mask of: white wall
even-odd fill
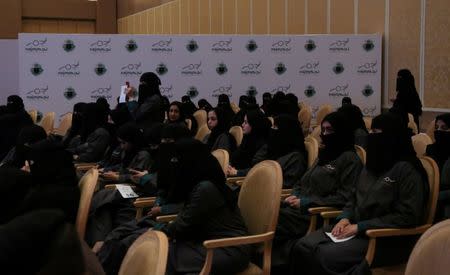
[[[18,61],[18,40],[0,39],[0,105],[6,104],[6,99],[8,95],[15,94],[20,94],[18,89],[19,85],[19,77],[18,72],[19,68]]]

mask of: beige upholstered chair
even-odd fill
[[[368,249],[365,258],[369,265],[371,265],[375,255],[377,238],[398,236],[419,235],[423,233],[432,226],[436,208],[437,200],[439,192],[439,169],[435,161],[429,157],[421,157],[421,161],[427,173],[430,190],[426,210],[426,221],[424,224],[414,228],[396,228],[374,229],[367,230],[366,234],[369,239]],[[328,212],[322,212],[321,216],[327,221],[323,224],[329,224],[328,219],[337,217],[342,211],[330,211]]]
[[[431,144],[433,143],[431,139],[427,134],[423,133],[420,133],[413,136],[412,137],[412,143],[417,156],[417,157],[421,157],[425,155],[427,145]]]
[[[408,113],[408,128],[412,129],[413,134],[418,134],[419,132],[419,130],[416,123],[415,123],[413,115],[410,113]]]
[[[204,242],[207,252],[205,264],[200,274],[205,275],[210,274],[213,256],[213,252],[215,248],[249,244],[263,243],[257,250],[263,254],[263,268],[262,270],[251,262],[247,269],[239,274],[262,274],[266,275],[270,274],[271,262],[271,248],[278,217],[279,208],[280,204],[278,198],[280,197],[282,185],[282,169],[276,161],[268,160],[259,163],[250,170],[242,185],[239,195],[238,204],[250,235],[248,236],[210,240]]]
[[[31,110],[29,110],[28,113],[33,121],[33,123],[36,123],[37,121],[37,110],[33,109]]]
[[[240,108],[233,102],[230,103],[231,108],[236,115],[240,110]]]
[[[185,119],[186,126],[190,131],[192,127],[192,123],[191,119]]]
[[[427,274],[440,275],[447,275],[450,271],[450,263],[449,259],[450,251],[450,220],[445,220],[433,226],[423,234],[416,244],[409,258],[405,274],[408,275],[423,275]]]
[[[366,160],[366,152],[364,148],[358,145],[354,145],[355,149],[356,152],[358,156],[361,160],[361,161],[365,166]]]
[[[89,169],[80,180],[79,184],[80,192],[80,198],[78,211],[76,221],[76,228],[81,240],[85,239],[84,238],[87,221],[90,207],[92,198],[97,184],[98,176],[98,169]]]
[[[332,105],[328,104],[323,104],[325,105],[321,105],[318,110],[316,116],[316,125],[320,126],[320,125],[322,121],[325,117],[327,115],[332,112],[333,112],[334,108]]]
[[[298,119],[301,124],[302,130],[303,128],[303,133],[305,134],[309,133],[310,125],[311,127],[312,112],[311,107],[307,105],[304,105],[300,110],[298,114]]]
[[[237,147],[238,145],[239,147],[242,142],[243,136],[243,130],[241,126],[234,126],[230,128],[229,132],[234,138],[236,142]]]
[[[271,117],[267,117],[270,122],[271,122],[271,126],[275,125],[274,124],[274,118],[270,116]]]
[[[309,136],[305,138],[305,146],[308,153],[308,168],[312,167],[318,156],[319,145],[317,140],[314,138],[310,136]]]
[[[209,131],[207,124],[205,124],[201,126],[200,125],[197,132],[195,136],[195,140],[196,139],[200,141],[203,141],[204,137],[210,133],[210,129]]]
[[[47,112],[43,117],[41,121],[40,126],[45,130],[47,134],[49,134],[53,131],[54,125],[55,112]]]
[[[433,119],[428,125],[426,130],[426,134],[431,138],[433,143],[435,142],[434,136],[435,126],[435,119]]]
[[[72,113],[70,112],[68,113],[66,113],[61,119],[58,128],[56,128],[51,132],[54,134],[61,135],[59,136],[64,136],[69,128],[71,127],[72,119]]]
[[[194,112],[193,116],[196,120],[197,121],[198,127],[200,127],[207,124],[207,112],[204,110],[196,110],[198,111]]]
[[[321,136],[320,138],[321,132],[321,126],[319,125],[317,125],[313,130],[309,136],[315,139],[316,139],[316,140],[320,145],[321,141]]]
[[[363,118],[364,122],[366,127],[366,129],[369,129],[367,130],[371,129],[372,119],[372,117],[368,117],[366,116],[364,117]]]
[[[229,161],[229,155],[227,151],[223,149],[217,149],[212,152],[212,154],[218,161],[221,166],[223,171],[225,175],[227,170],[228,169]]]
[[[137,239],[128,250],[123,260],[118,274],[121,275],[164,275],[166,270],[168,251],[168,239],[164,233],[157,231],[149,230]]]

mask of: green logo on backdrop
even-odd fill
[[[159,75],[163,75],[167,73],[168,72],[168,68],[167,67],[164,63],[160,63],[160,65],[159,63],[156,69],[156,71]]]
[[[246,45],[246,49],[250,52],[254,52],[258,47],[257,43],[253,40],[250,40]]]
[[[344,68],[343,64],[338,62],[338,64],[337,62],[333,68],[333,72],[336,74],[342,74],[340,73],[344,72]]]
[[[107,70],[104,64],[100,63],[98,64],[97,65],[95,69],[94,69],[96,74],[99,76],[104,75],[107,71]]]
[[[304,91],[305,96],[309,98],[309,97],[313,97],[316,94],[315,87],[314,87],[310,85],[309,86],[308,85]]]
[[[217,66],[216,70],[217,74],[221,75],[225,75],[223,74],[227,73],[228,69],[226,65],[227,64],[221,63]]]
[[[195,52],[199,47],[196,41],[194,40],[190,40],[186,46],[186,49],[190,52]]]
[[[40,64],[36,63],[35,63],[30,70],[32,74],[32,75],[37,76],[43,73],[44,70]]]
[[[69,52],[73,51],[76,47],[73,41],[71,40],[66,40],[63,45],[63,47],[64,51]]]
[[[287,70],[286,66],[281,62],[277,64],[275,68],[275,72],[279,75],[280,75],[286,72]]]
[[[138,47],[137,43],[133,40],[128,40],[127,44],[125,45],[125,49],[126,48],[128,52],[133,52],[138,49]]]
[[[316,49],[316,45],[314,41],[313,40],[309,40],[305,43],[304,47],[306,51],[311,52]]]
[[[67,87],[64,92],[64,97],[69,100],[70,100],[76,97],[76,93],[74,88],[70,87]]]

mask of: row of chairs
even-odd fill
[[[52,134],[61,135],[59,136],[64,136],[69,128],[71,127],[72,119],[72,113],[70,112],[63,115],[60,120],[59,124],[57,128],[54,128],[55,118],[55,112],[49,112],[45,114],[44,115],[39,123],[40,126],[46,131],[47,135]],[[32,119],[35,124],[37,123],[37,110],[29,110],[28,113]]]

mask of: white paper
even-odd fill
[[[134,198],[139,197],[134,191],[131,187],[131,186],[123,184],[116,184],[116,187],[118,191],[119,191],[123,198]]]
[[[121,85],[121,90],[119,99],[119,103],[126,103],[126,91],[127,87],[128,86],[124,85],[122,87]]]
[[[357,235],[353,235],[349,237],[341,239],[337,239],[337,238],[333,236],[331,232],[325,232],[325,233],[332,241],[336,243],[343,242],[347,241],[355,237]]]

